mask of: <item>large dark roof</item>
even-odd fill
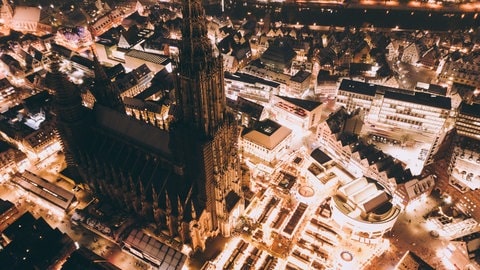
[[[13,207],[14,207],[14,204],[12,202],[4,200],[0,198],[0,215],[2,215],[7,211]]]
[[[462,102],[460,106],[460,113],[466,115],[477,117],[480,117],[480,104],[475,104],[477,103],[471,104],[471,105],[464,102]]]
[[[234,74],[227,72],[226,71],[224,77],[227,79],[235,80],[247,83],[254,84],[258,83],[266,85],[272,87],[278,87],[279,85],[280,84],[273,81],[266,80],[262,78],[247,74],[239,72],[234,73]]]
[[[169,148],[169,134],[167,131],[159,129],[153,126],[148,125],[133,118],[97,104],[94,109],[98,124],[103,127],[118,134],[120,136],[134,143],[150,149],[167,158],[171,156],[171,152]]]
[[[285,65],[289,64],[296,55],[295,51],[293,49],[287,41],[286,39],[282,38],[277,38],[268,48],[261,56],[261,62],[267,62]]]
[[[281,125],[269,119],[265,119],[264,121],[259,122],[255,129],[255,130],[268,136],[269,136],[276,132],[281,126]]]
[[[69,238],[65,236],[57,229],[52,229],[44,219],[35,219],[31,213],[27,212],[14,222],[6,229],[2,232],[12,241],[0,252],[0,260],[2,269],[49,269],[60,257],[61,250],[65,248],[65,245],[71,244],[73,247],[73,242],[70,238],[70,243],[64,241]]]
[[[232,212],[231,211],[239,201],[241,199],[239,195],[232,190],[227,194],[227,195],[225,198],[226,207],[228,212]]]
[[[91,60],[85,57],[78,55],[74,55],[71,57],[71,61],[72,61],[79,64],[92,70],[94,69],[94,62]]]
[[[346,119],[348,119],[350,116],[346,109],[343,106],[336,111],[330,114],[326,121],[332,133],[336,134],[337,133],[341,132],[345,123]]]
[[[302,70],[300,70],[293,76],[291,78],[292,81],[301,83],[305,81],[311,74],[312,73]]]
[[[324,164],[332,160],[333,159],[321,150],[318,148],[314,150],[313,150],[311,154],[311,157],[317,161],[318,163],[323,165]]]
[[[416,92],[412,95],[402,93],[390,92],[385,92],[384,97],[386,98],[418,104],[433,107],[445,109],[450,110],[451,108],[451,99],[447,97],[441,96],[437,96],[426,93]]]
[[[284,96],[277,96],[280,98],[291,103],[308,111],[311,111],[319,107],[322,103],[317,101],[308,100],[300,99]]]
[[[25,107],[30,111],[28,112],[34,113],[38,112],[41,108],[45,107],[48,103],[52,101],[52,97],[49,93],[48,91],[44,90],[29,97],[24,99],[24,101]]]
[[[377,89],[376,85],[372,84],[368,84],[363,82],[356,81],[345,79],[343,79],[340,85],[339,90],[340,90],[357,93],[371,96],[375,96]]]

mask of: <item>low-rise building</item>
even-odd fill
[[[241,97],[239,97],[235,100],[227,98],[227,105],[235,114],[237,119],[241,125],[247,128],[252,128],[256,126],[258,122],[266,118],[266,111],[262,105],[256,103]]]
[[[300,128],[304,130],[308,130],[313,127],[314,127],[319,123],[321,119],[322,109],[322,103],[316,101],[306,100],[277,95],[272,98],[271,102],[272,106],[271,112],[274,119],[283,125],[290,126],[295,126]]]
[[[260,104],[266,104],[270,101],[272,96],[278,94],[280,90],[280,84],[276,82],[268,80],[264,78],[254,75],[238,72],[232,74],[230,73],[225,73],[225,92],[227,97],[234,100],[240,97],[254,101]]]
[[[480,87],[480,66],[468,63],[464,63],[460,61],[449,61],[444,64],[442,69],[438,77],[441,82],[451,85],[454,83],[458,83],[472,86],[476,87]]]
[[[311,73],[303,70],[301,70],[292,76],[288,82],[288,86],[292,96],[298,97],[302,97],[305,93],[307,91],[310,89],[311,77]]]
[[[130,72],[121,77],[122,78],[117,77],[115,81],[118,87],[122,98],[135,96],[142,92],[150,86],[150,82],[155,74],[151,71],[145,63]]]
[[[269,163],[278,161],[286,153],[292,136],[292,130],[271,120],[267,119],[258,123],[254,129],[244,131],[242,137],[242,148],[245,154],[249,154],[261,160]]]

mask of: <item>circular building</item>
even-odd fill
[[[388,190],[372,178],[364,177],[355,180],[347,184],[340,187],[332,198],[330,205],[332,212],[332,218],[352,239],[368,243],[375,243],[379,242],[380,238],[393,227],[400,213],[400,208],[392,203],[392,197]]]

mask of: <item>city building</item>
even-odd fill
[[[41,177],[36,174],[26,170],[24,173],[13,176],[12,182],[16,184],[25,190],[34,194],[58,207],[63,211],[68,212],[71,205],[76,199],[73,193],[58,186],[52,183]]]
[[[291,77],[288,83],[288,86],[292,96],[299,97],[303,97],[306,92],[310,89],[311,79],[311,73],[303,70],[300,70]]]
[[[55,43],[59,45],[64,46],[74,51],[79,52],[85,51],[91,47],[93,43],[92,35],[91,34],[86,27],[77,26],[79,27],[66,28],[66,27],[58,30],[55,34]]]
[[[160,269],[183,269],[187,258],[187,256],[176,250],[162,243],[161,241],[141,230],[133,229],[123,241],[124,248],[129,252],[140,258],[144,259]]]
[[[53,117],[51,109],[51,95],[46,91],[42,91],[24,99],[22,103],[9,108],[9,110],[4,112],[2,121],[0,123],[0,133],[5,141],[9,142],[20,150],[27,154],[28,158],[42,159],[61,149],[55,130],[55,126],[53,122]]]
[[[462,102],[459,107],[455,125],[457,134],[452,147],[452,153],[449,165],[449,172],[450,184],[462,192],[466,192],[472,190],[477,190],[480,186],[480,170],[477,168],[480,163],[480,104],[477,103],[469,104]]]
[[[227,98],[227,106],[237,115],[237,119],[240,124],[246,128],[252,128],[256,126],[259,122],[263,120],[267,117],[267,113],[263,106],[242,97],[239,97],[235,100]]]
[[[156,73],[150,81],[148,77],[144,77],[146,83],[148,80],[148,88],[131,97],[125,96],[123,99],[127,113],[139,120],[147,122],[154,126],[164,129],[168,129],[168,125],[171,117],[171,104],[172,98],[171,93],[173,93],[173,75],[164,69],[161,71]],[[134,87],[134,89],[140,89],[145,87],[141,84]]]
[[[205,14],[200,0],[183,2],[183,38],[180,44],[180,64],[175,76],[175,102],[168,131],[128,116],[117,87],[109,80],[95,56],[95,82],[92,92],[97,100],[93,109],[83,108],[79,94],[54,66],[46,78],[51,82],[50,88],[56,91],[55,102],[60,123],[59,131],[69,166],[77,169],[81,178],[95,193],[132,213],[139,215],[159,229],[161,236],[165,239],[175,239],[190,250],[205,249],[206,239],[216,235],[230,236],[236,220],[243,212],[244,204],[237,144],[239,138],[237,126],[233,115],[227,111],[223,79],[222,58],[216,55],[206,34]]]
[[[292,130],[273,121],[268,119],[257,123],[257,125],[251,130],[244,130],[242,137],[242,149],[245,154],[249,154],[259,159],[268,163],[273,163],[281,159],[283,155],[285,155],[292,137]]]
[[[16,269],[58,269],[68,256],[75,248],[74,242],[68,236],[57,229],[52,229],[46,221],[42,218],[36,219],[31,213],[26,212],[3,231],[1,235],[6,244],[0,253],[0,260],[3,264]]]
[[[326,121],[321,123],[318,127],[317,135],[319,148],[328,155],[335,159],[338,164],[345,169],[356,178],[364,176],[374,179],[383,185],[395,199],[396,204],[404,203],[405,195],[400,195],[401,199],[395,198],[395,191],[400,186],[418,178],[420,176],[413,176],[410,169],[406,168],[405,164],[401,161],[384,152],[374,145],[369,143],[358,137],[363,125],[362,118],[358,111],[350,114],[342,107],[328,117]],[[417,179],[426,187],[415,193],[415,197],[424,193],[429,194],[434,184],[432,180],[426,180],[424,184],[421,179]],[[408,186],[415,183],[411,182]]]
[[[260,104],[268,104],[272,96],[278,94],[280,90],[280,84],[276,82],[268,80],[264,78],[257,76],[239,72],[231,74],[232,73],[225,73],[225,85],[226,93],[227,97],[234,100],[240,97],[254,101]]]
[[[124,10],[120,9],[114,9],[109,11],[101,17],[96,19],[89,27],[90,27],[89,31],[95,36],[98,36],[102,34],[107,31],[115,25],[120,25],[123,19],[129,15],[124,13]]]
[[[260,57],[261,62],[268,68],[278,72],[289,73],[293,59],[295,58],[296,54],[289,42],[288,39],[278,37],[274,40],[263,53]]]
[[[132,97],[138,95],[150,86],[150,82],[153,78],[154,74],[148,67],[145,63],[130,72],[116,78],[115,81],[119,89],[121,97],[124,99],[127,97]]]
[[[426,164],[433,162],[433,156],[438,150],[445,136],[447,131],[451,128],[447,121],[451,116],[453,112],[450,98],[444,96],[415,91],[411,91],[366,83],[348,80],[344,79],[340,85],[337,96],[337,105],[346,107],[347,111],[352,111],[359,108],[365,111],[365,128],[361,133],[384,138],[386,142],[400,142],[404,144],[408,142],[415,142],[421,145],[421,149],[426,149],[422,155],[422,160]]]
[[[467,268],[477,269],[478,267],[475,262],[480,245],[480,232],[475,232],[458,238],[451,241],[446,248],[442,251],[443,255],[449,266],[456,267],[463,269],[469,269]]]
[[[275,95],[271,100],[271,111],[272,117],[280,123],[286,126],[298,127],[304,130],[308,130],[315,126],[319,123],[321,119],[322,109],[321,102],[288,97]]]
[[[124,64],[126,68],[131,69],[135,69],[145,64],[154,74],[160,71],[165,68],[167,71],[171,72],[173,68],[172,65],[172,60],[166,56],[162,55],[156,54],[135,50],[130,50],[125,53],[124,58],[125,63]]]
[[[2,5],[0,11],[0,18],[2,25],[0,26],[0,30],[2,34],[7,35],[10,33],[10,28],[12,19],[14,14],[13,9],[9,2],[6,0],[2,0]]]
[[[477,65],[469,63],[465,63],[461,61],[449,61],[443,64],[440,74],[437,76],[441,83],[445,83],[450,86],[454,83],[457,83],[476,87],[480,87],[480,83],[478,79],[480,75],[480,67]]]
[[[422,179],[420,178],[413,178],[406,182],[398,184],[394,194],[394,199],[399,206],[403,209],[409,205],[413,205],[412,202],[419,201],[427,196],[431,194],[435,186],[435,180],[433,175],[430,175]]]

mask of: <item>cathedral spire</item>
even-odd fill
[[[226,108],[223,80],[223,61],[220,55],[215,55],[211,41],[207,35],[207,24],[205,14],[201,0],[183,0],[183,7],[182,41],[180,47],[180,64],[178,70],[176,93],[177,103],[180,109],[177,119],[195,130],[204,137],[211,138],[222,124]]]
[[[121,98],[119,90],[116,84],[111,81],[107,75],[102,65],[101,65],[93,48],[92,47],[94,70],[95,74],[94,85],[92,89],[92,92],[95,97],[97,102],[100,104],[120,112],[122,113],[126,113],[125,107]]]

